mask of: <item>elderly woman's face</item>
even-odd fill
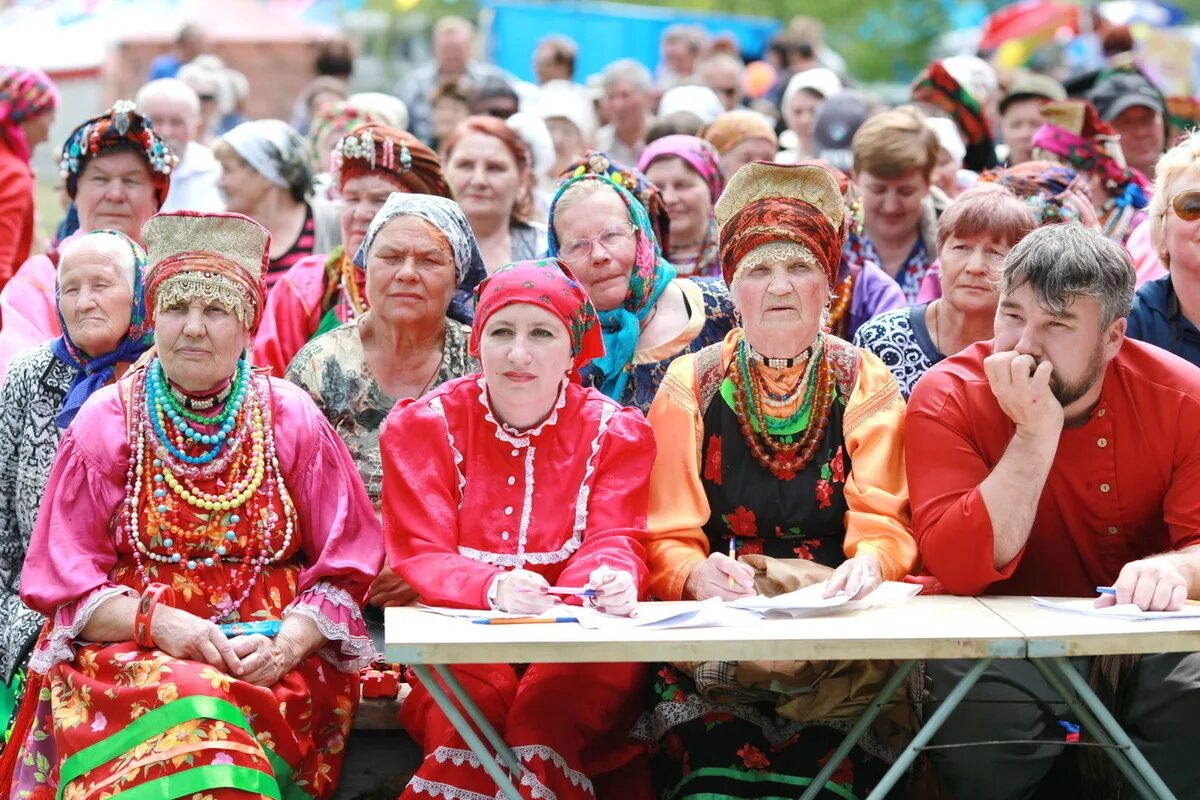
[[[555,213],[554,222],[560,257],[566,262],[589,295],[596,309],[603,311],[615,309],[623,304],[628,293],[630,279],[635,262],[637,242],[636,233],[624,202],[615,191],[605,188],[580,197]]]
[[[569,332],[558,318],[541,307],[526,303],[514,303],[493,313],[486,321],[480,339],[480,360],[492,402],[506,422],[522,427],[549,414],[556,400],[562,380],[572,367],[573,359]]]
[[[60,266],[57,275],[59,290],[59,307],[72,342],[88,356],[95,358],[113,351],[127,332],[131,322],[132,290],[129,269],[110,253],[81,243],[74,248]]]
[[[146,221],[157,212],[158,206],[149,168],[145,159],[136,153],[126,151],[99,155],[88,160],[78,178],[75,200],[82,230],[116,229],[138,242],[141,238],[141,230]]]
[[[887,240],[897,240],[917,235],[922,211],[921,205],[930,188],[930,183],[919,170],[913,170],[895,178],[883,178],[864,171],[856,176],[862,191],[864,222],[872,236]]]
[[[1010,248],[1009,244],[996,241],[990,236],[984,235],[965,238],[949,235],[938,252],[941,268],[942,295],[948,303],[966,314],[978,314],[990,318],[994,316],[998,298],[997,281],[1001,264]]]
[[[830,290],[822,267],[810,255],[798,253],[781,259],[764,260],[739,268],[731,285],[732,298],[742,320],[746,338],[754,348],[765,355],[784,358],[796,356],[814,342],[821,325],[822,315],[828,303]]]
[[[169,379],[187,392],[200,393],[213,390],[231,377],[239,359],[249,344],[250,337],[246,327],[233,310],[219,302],[195,299],[188,302],[178,302],[158,309],[154,322],[154,339],[164,371]]]
[[[363,242],[371,222],[393,192],[402,191],[396,184],[376,174],[365,174],[348,179],[341,190],[340,219],[342,238],[347,255],[353,257]]]
[[[756,161],[773,161],[777,153],[776,147],[769,139],[759,138],[749,138],[739,143],[725,153],[721,158],[722,171],[728,180],[743,166]]]
[[[1189,281],[1194,282],[1200,278],[1200,220],[1187,221],[1180,218],[1171,206],[1170,201],[1181,192],[1191,190],[1200,190],[1200,167],[1192,167],[1170,183],[1166,188],[1168,202],[1164,218],[1162,242],[1158,249],[1161,254],[1167,256],[1163,263],[1168,263],[1174,282]]]
[[[445,316],[456,287],[454,258],[451,246],[443,234],[430,223],[419,217],[399,216],[387,223],[374,238],[366,260],[366,289],[372,315],[390,325],[434,324]]]
[[[524,179],[512,154],[499,139],[485,134],[471,133],[460,139],[449,156],[445,171],[445,176],[455,199],[462,207],[467,217],[508,218],[524,186]]]
[[[277,188],[239,156],[233,153],[223,152],[216,156],[221,168],[221,175],[218,181],[218,187],[225,199],[227,211],[249,215],[256,210],[259,204],[272,188]]]
[[[646,177],[659,188],[669,215],[672,242],[684,246],[698,246],[706,232],[712,208],[712,202],[708,184],[686,161],[677,157],[661,157],[652,162],[645,171]]]

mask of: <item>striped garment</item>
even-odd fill
[[[281,276],[297,262],[313,253],[315,237],[315,227],[313,211],[311,206],[306,206],[306,214],[304,223],[299,235],[287,252],[277,258],[270,261],[264,280],[268,294]]]

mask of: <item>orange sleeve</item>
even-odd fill
[[[846,515],[845,553],[849,558],[866,549],[880,557],[884,580],[896,580],[908,574],[917,563],[918,549],[912,533],[904,450],[905,405],[893,376],[884,364],[872,354],[860,350],[858,381],[847,405],[843,423],[843,433],[852,468],[846,480],[845,495],[849,509]]]
[[[657,447],[657,453],[650,476],[650,494],[646,548],[651,594],[661,600],[682,600],[684,585],[692,569],[708,557],[708,540],[701,527],[709,520],[710,508],[700,480],[699,456],[703,429],[695,392],[694,356],[688,355],[673,360],[647,415],[653,429]]]

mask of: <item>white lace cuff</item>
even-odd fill
[[[320,581],[299,595],[284,612],[284,617],[292,613],[303,615],[313,621],[328,642],[320,651],[320,655],[342,672],[356,672],[370,665],[378,653],[368,633],[359,605],[349,593],[326,581]]]
[[[57,663],[73,660],[75,655],[74,645],[81,632],[86,626],[99,606],[112,597],[122,595],[137,598],[138,594],[130,587],[107,584],[72,602],[60,606],[54,615],[54,626],[48,636],[39,640],[30,658],[29,668],[44,675]]]

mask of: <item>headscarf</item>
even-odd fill
[[[205,213],[189,211],[158,213],[145,224],[142,234],[147,248],[149,266],[146,278],[146,305],[152,322],[161,310],[177,302],[187,303],[197,299],[219,302],[234,312],[252,335],[257,331],[265,304],[265,286],[263,278],[269,264],[270,232],[250,218],[236,213]]]
[[[643,174],[655,160],[665,157],[676,157],[685,161],[706,183],[712,203],[715,204],[723,189],[725,180],[720,167],[720,155],[711,143],[698,137],[680,134],[666,136],[649,143],[639,159],[638,168]]]
[[[805,248],[819,261],[831,289],[835,287],[840,266],[843,241],[843,200],[837,189],[836,180],[829,171],[815,165],[784,165],[754,162],[738,172],[740,177],[731,183],[721,201],[727,207],[718,214],[726,215],[720,229],[720,256],[726,283],[731,285],[744,259],[759,247],[779,243],[788,243]],[[828,211],[805,199],[815,194],[813,198],[838,211],[838,225],[833,224]]]
[[[767,140],[777,147],[778,141],[774,128],[763,114],[745,109],[738,109],[722,114],[710,125],[702,131],[703,138],[712,144],[722,156],[746,140],[759,138]]]
[[[1079,211],[1070,201],[1069,189],[1077,178],[1077,174],[1069,167],[1049,161],[1031,161],[1009,167],[988,172],[981,176],[981,182],[994,182],[1010,189],[1015,195],[1024,200],[1033,212],[1039,226],[1062,222],[1079,221]]]
[[[607,177],[625,189],[638,200],[646,211],[659,246],[664,253],[670,251],[669,228],[669,217],[659,189],[636,167],[614,162],[608,154],[601,151],[588,151],[583,156],[569,164],[559,176],[559,183],[588,174]]]
[[[614,309],[599,312],[606,354],[591,363],[598,374],[600,391],[620,402],[629,379],[627,368],[635,354],[642,323],[652,311],[663,292],[676,275],[676,270],[663,257],[646,209],[626,188],[611,177],[592,174],[583,174],[561,182],[550,205],[548,231],[548,250],[551,257],[558,257],[560,245],[555,229],[555,214],[559,200],[568,189],[583,181],[601,181],[620,196],[635,227],[637,240],[634,263],[624,304]]]
[[[314,164],[319,163],[323,154],[319,152],[323,140],[333,133],[340,139],[348,133],[365,125],[383,122],[382,118],[371,111],[353,104],[348,101],[335,101],[324,106],[311,120],[308,133],[309,152]]]
[[[366,269],[367,257],[377,235],[386,224],[398,216],[414,216],[429,222],[446,237],[452,252],[457,288],[447,313],[454,320],[469,324],[473,316],[470,303],[473,290],[487,276],[473,231],[460,205],[449,198],[425,194],[410,194],[393,192],[372,221],[353,261],[361,269]]]
[[[966,146],[966,154],[963,160],[964,168],[978,173],[998,165],[992,131],[978,100],[951,75],[941,60],[935,60],[916,77],[911,88],[912,100],[927,103],[940,109],[949,115],[958,126]]]
[[[50,343],[53,354],[73,369],[72,380],[56,419],[57,426],[64,430],[71,424],[82,405],[93,393],[104,386],[113,378],[117,363],[133,363],[149,348],[153,340],[146,308],[144,278],[147,256],[142,247],[119,231],[106,229],[90,231],[83,237],[102,234],[116,237],[129,247],[133,257],[133,280],[129,327],[113,351],[94,357],[83,352],[72,340],[62,313],[60,289],[56,282],[56,311],[62,335]]]
[[[725,180],[720,165],[720,156],[715,147],[707,141],[694,136],[684,135],[669,135],[656,140],[648,145],[639,160],[639,169],[644,173],[654,161],[666,157],[675,157],[681,159],[706,182],[711,200],[705,234],[697,253],[691,273],[707,276],[719,275],[720,267],[717,249],[718,234],[714,207],[724,187]],[[680,265],[684,264],[676,255],[668,253],[673,263]]]
[[[59,94],[55,85],[45,73],[38,69],[9,66],[0,66],[0,138],[9,143],[17,157],[26,162],[32,157],[32,151],[20,123],[34,116],[55,109],[59,102]]]
[[[274,185],[289,190],[299,186],[312,187],[312,172],[308,162],[307,147],[302,137],[288,123],[275,119],[262,119],[241,123],[220,138],[257,172]]]
[[[78,178],[90,159],[107,151],[133,145],[139,154],[146,160],[157,202],[160,207],[165,200],[170,187],[170,175],[180,158],[164,140],[155,133],[149,120],[138,112],[134,103],[129,100],[119,100],[106,113],[87,120],[74,130],[63,145],[60,168],[69,197],[74,200],[78,187]]]
[[[1149,183],[1141,173],[1126,166],[1119,142],[1119,135],[1102,119],[1090,101],[1076,99],[1046,103],[1040,110],[1046,122],[1036,132],[1032,141],[1032,146],[1063,158],[1078,170],[1096,173],[1103,177],[1110,196],[1118,196],[1129,184],[1136,184],[1145,195],[1149,190]]]
[[[604,345],[596,313],[586,292],[564,263],[554,258],[515,262],[502,267],[483,280],[475,290],[476,313],[469,342],[469,354],[479,358],[481,334],[490,316],[506,306],[522,303],[538,306],[558,318],[569,333],[574,361],[571,380],[578,383],[581,368],[604,354]]]
[[[451,193],[445,181],[440,160],[436,153],[408,132],[378,124],[369,124],[355,129],[337,143],[333,151],[331,166],[334,182],[340,192],[350,178],[371,174],[385,178],[402,190],[414,194],[434,195],[450,199]]]

